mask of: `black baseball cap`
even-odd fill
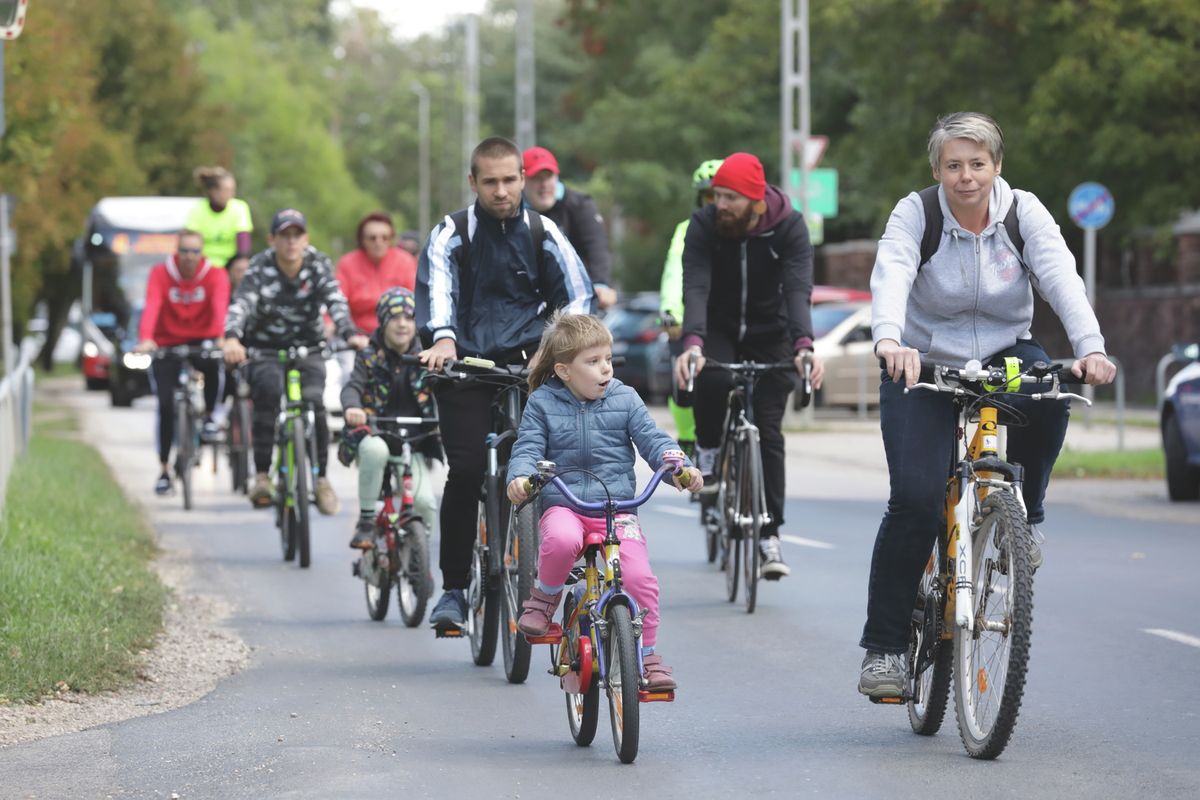
[[[276,235],[281,231],[290,227],[294,227],[298,228],[302,231],[307,231],[307,225],[305,217],[300,211],[291,208],[288,208],[277,211],[272,219],[270,229],[272,235]]]

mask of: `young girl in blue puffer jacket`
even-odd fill
[[[612,336],[603,323],[591,315],[559,314],[548,324],[529,378],[531,391],[508,466],[508,498],[516,504],[526,499],[525,478],[534,473],[539,460],[554,461],[571,491],[586,502],[607,499],[601,479],[615,500],[635,496],[634,447],[655,470],[664,463],[664,453],[679,449],[677,443],[655,425],[639,395],[612,376]],[[574,562],[581,556],[585,532],[605,532],[605,518],[584,516],[569,508],[559,491],[549,484],[540,491],[544,510],[541,520],[538,580],[518,622],[519,630],[532,636],[545,635]],[[624,586],[640,607],[647,610],[643,631],[643,661],[650,690],[675,690],[671,670],[654,651],[659,620],[658,582],[650,568],[646,545],[636,514],[626,513],[615,516]],[[689,464],[676,484],[696,493],[704,486],[700,472]],[[565,472],[574,467],[594,473],[596,479],[583,472]]]

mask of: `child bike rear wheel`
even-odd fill
[[[424,524],[420,519],[413,519],[402,529],[398,545],[396,581],[398,604],[402,620],[406,626],[412,628],[420,625],[424,617],[427,603],[430,595],[428,534]]]
[[[610,717],[614,746],[619,759],[623,763],[631,763],[636,759],[639,743],[639,703],[640,675],[638,671],[638,640],[634,635],[629,607],[614,603],[607,611],[609,636],[605,652],[607,663],[606,675]]]
[[[599,714],[599,676],[593,672],[586,690],[579,693],[565,692],[568,720],[572,738],[578,746],[585,747],[591,744],[597,731]],[[552,649],[553,661],[556,665],[564,663],[569,666],[573,657],[593,659],[593,651],[590,645],[586,647],[584,652],[579,652],[580,632],[578,625],[569,629],[567,623],[571,618],[575,604],[575,594],[568,589],[564,602],[562,615],[564,634],[563,641]]]
[[[365,569],[364,580],[365,596],[368,612],[371,619],[375,621],[383,621],[386,617],[389,606],[392,582],[390,571],[380,566],[380,551],[378,547],[364,551],[362,557]],[[382,540],[377,538],[376,545],[383,544]]]
[[[953,649],[950,642],[941,639],[944,629],[945,597],[939,585],[945,563],[940,537],[922,574],[913,615],[910,648],[908,653],[909,679],[907,708],[911,727],[916,734],[928,736],[936,734],[941,727],[948,702],[952,667]]]
[[[1031,535],[1020,501],[1008,491],[993,491],[980,505],[981,523],[972,529],[973,557],[971,576],[974,589],[974,632],[956,627],[954,654],[955,701],[961,740],[973,758],[994,759],[1004,750],[1016,724],[1025,685],[1032,625],[1032,571],[1029,551]]]

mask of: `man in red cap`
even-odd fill
[[[553,153],[544,147],[531,147],[523,152],[523,163],[526,179],[525,197],[527,201],[535,210],[554,221],[571,243],[582,260],[592,282],[598,307],[607,308],[617,301],[617,292],[609,286],[611,274],[611,257],[603,219],[590,195],[568,188],[559,178],[559,165]]]
[[[689,361],[695,361],[696,376],[694,396],[698,465],[706,477],[706,491],[716,491],[712,479],[732,378],[728,371],[715,369],[702,372],[706,357],[722,362],[752,361],[769,363],[793,360],[799,373],[807,360],[812,366],[811,377],[814,388],[820,387],[824,367],[812,353],[811,295],[813,282],[813,253],[805,221],[782,190],[766,183],[761,162],[752,154],[736,152],[726,158],[711,181],[716,201],[694,212],[686,234],[683,257],[684,318],[682,332],[684,351],[675,362],[675,376],[681,387],[686,386]],[[778,536],[783,517],[785,483],[782,417],[794,380],[790,373],[770,372],[758,379],[754,393],[754,417],[760,432],[768,520],[761,529],[761,576],[773,581],[791,573],[783,560]]]

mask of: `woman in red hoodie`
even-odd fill
[[[229,283],[225,270],[213,266],[202,256],[203,236],[195,231],[185,230],[179,234],[177,253],[151,270],[148,281],[145,302],[139,326],[138,352],[152,352],[158,348],[220,340],[222,336],[230,294]],[[178,357],[168,355],[155,359],[150,374],[151,383],[159,401],[158,447],[161,473],[154,487],[159,495],[170,493],[172,486],[168,465],[174,430],[173,394],[183,365]],[[223,368],[220,358],[195,359],[192,364],[205,376],[206,435],[214,435],[216,427],[211,418],[222,388]]]
[[[358,248],[345,254],[338,260],[335,272],[338,283],[347,300],[354,323],[365,335],[371,335],[379,325],[376,316],[376,305],[383,292],[390,288],[398,286],[414,290],[417,264],[415,258],[406,251],[395,246],[395,230],[390,217],[382,212],[374,212],[363,218],[357,226]]]

